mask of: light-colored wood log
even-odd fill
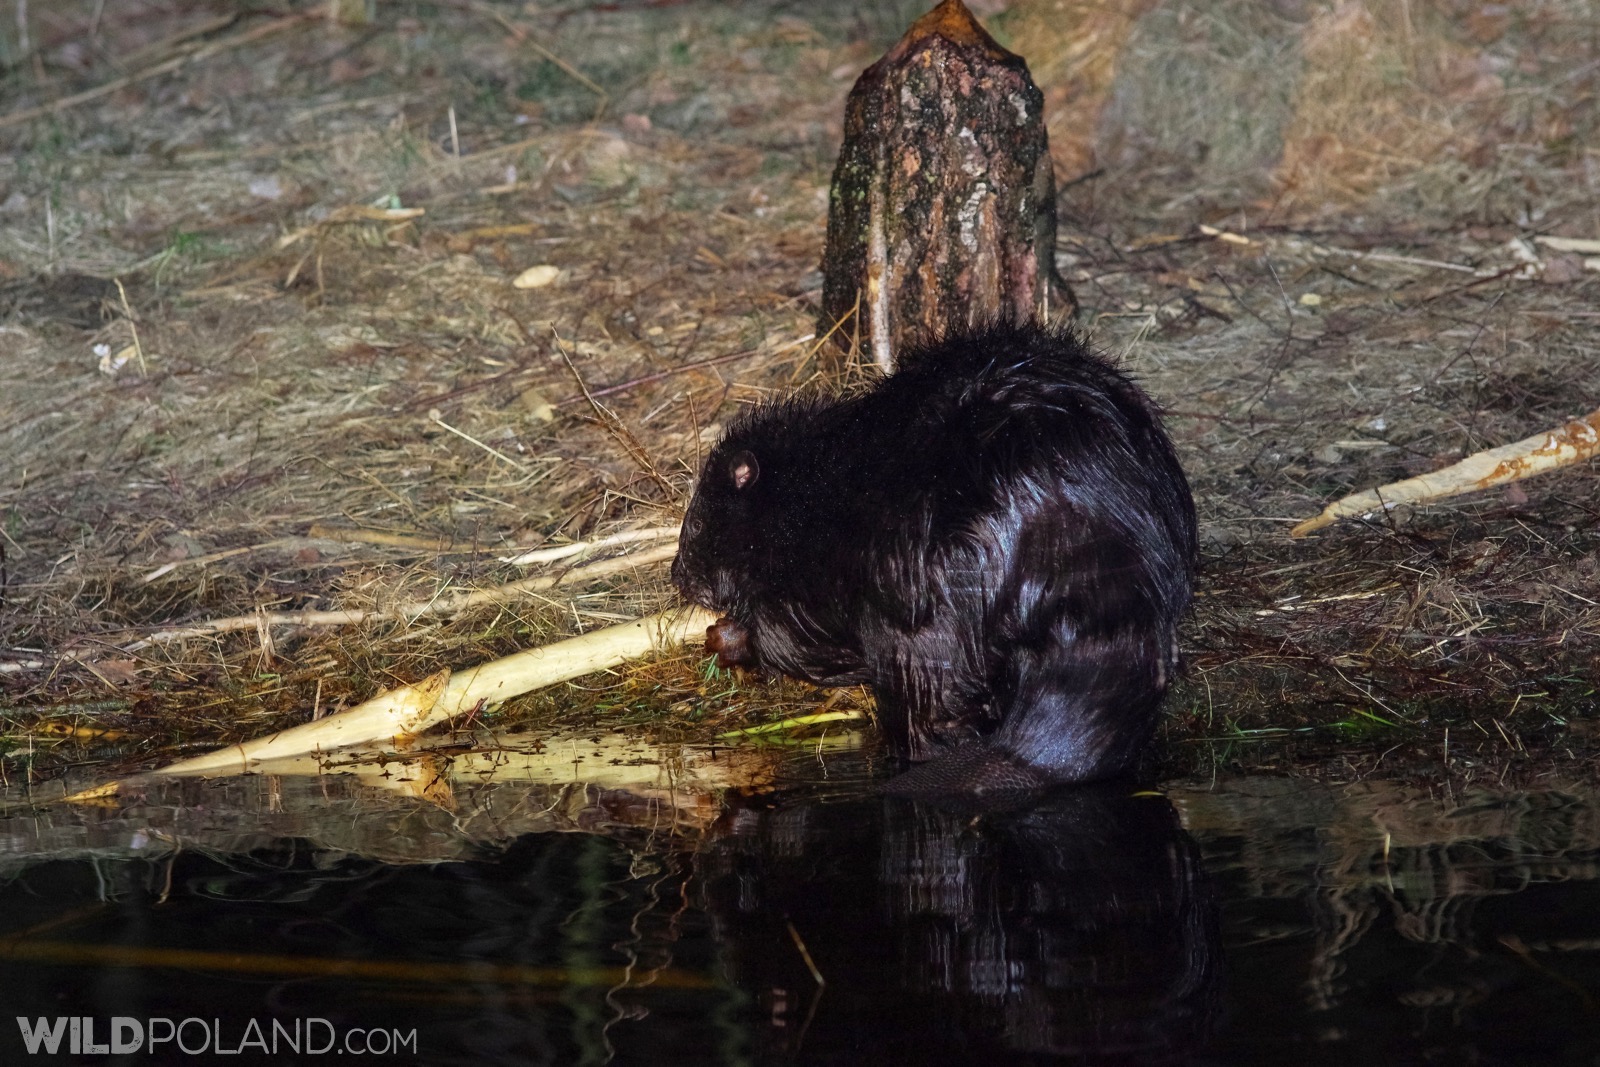
[[[1571,465],[1594,456],[1600,449],[1600,409],[1559,428],[1475,454],[1449,467],[1347,496],[1327,506],[1319,515],[1293,526],[1291,536],[1300,537],[1345,518],[1393,508],[1398,505],[1428,501],[1493,487]]]
[[[716,620],[713,613],[696,607],[653,616],[521,652],[452,674],[444,671],[414,684],[380,694],[365,703],[327,717],[181,761],[150,772],[151,776],[217,776],[250,773],[265,761],[312,755],[359,745],[402,743],[424,730],[474,710],[541,688],[602,670],[704,635],[706,627]],[[123,784],[115,782],[68,797],[71,802],[118,794]]]

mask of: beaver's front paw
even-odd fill
[[[754,665],[753,653],[750,647],[750,634],[747,629],[730,618],[722,617],[707,629],[706,649],[716,655],[718,667],[726,669],[738,666],[749,667]]]

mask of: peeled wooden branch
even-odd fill
[[[1325,508],[1322,513],[1291,528],[1291,536],[1300,537],[1345,518],[1390,509],[1398,505],[1438,499],[1508,483],[1576,463],[1600,453],[1600,409],[1557,429],[1475,454],[1451,466],[1433,472],[1344,497]]]
[[[500,557],[503,562],[518,566],[547,563],[619,545],[651,540],[678,539],[681,526],[671,525],[628,530],[586,542],[582,541],[551,547],[524,551],[514,556]]]
[[[366,744],[406,739],[426,729],[489,704],[496,704],[527,692],[607,668],[703,634],[716,617],[704,609],[694,608],[657,615],[521,652],[452,675],[444,671],[416,684],[386,692],[356,707],[273,734],[171,764],[151,772],[151,776],[216,776],[242,774],[256,769],[263,761],[284,759]],[[124,784],[115,782],[68,797],[71,802],[118,794]]]
[[[437,595],[404,603],[389,609],[306,610],[285,612],[261,612],[206,621],[175,630],[157,632],[123,647],[123,651],[136,652],[160,644],[239,631],[253,630],[265,625],[322,626],[342,626],[374,621],[398,619],[409,620],[425,616],[447,617],[484,604],[509,602],[526,593],[543,591],[563,582],[571,583],[609,577],[638,567],[669,560],[676,555],[676,544],[668,544],[574,568],[559,574],[534,576],[496,587]]]
[[[626,790],[638,794],[671,792],[681,797],[703,796],[728,788],[749,788],[769,784],[779,776],[784,755],[782,747],[767,745],[725,745],[657,744],[644,741],[638,734],[562,735],[544,738],[537,751],[527,750],[527,733],[490,735],[484,750],[439,752],[423,750],[396,757],[359,751],[333,756],[302,756],[266,761],[251,767],[257,774],[288,777],[348,775],[373,788],[454,807],[455,788],[499,784],[559,786],[577,782],[610,790]],[[837,731],[806,743],[810,747],[836,752],[859,744],[859,732]],[[717,740],[738,740],[737,730]],[[855,713],[824,713],[848,717]]]

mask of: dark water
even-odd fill
[[[1339,787],[1264,778],[1170,785],[1163,796],[1118,787],[1067,792],[1020,810],[974,814],[887,798],[825,796],[816,788],[732,802],[691,831],[668,832],[637,817],[640,799],[587,795],[588,832],[524,832],[505,791],[465,813],[414,800],[373,805],[358,788],[311,781],[275,787],[269,800],[237,783],[186,783],[117,810],[16,812],[0,821],[0,1063],[318,1063],[337,1057],[432,1064],[1015,1063],[1046,1061],[1147,1064],[1600,1064],[1600,808],[1593,797],[1556,792],[1437,795],[1377,782]],[[60,1031],[57,1056],[29,1055],[17,1017]],[[117,1036],[139,1052],[110,1053],[113,1018],[127,1019]]]

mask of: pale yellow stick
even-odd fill
[[[561,574],[534,576],[492,588],[451,593],[409,602],[390,609],[308,610],[285,612],[263,612],[206,621],[177,630],[157,632],[144,639],[123,646],[123,651],[136,652],[163,643],[257,628],[262,625],[341,626],[390,619],[411,619],[423,616],[446,616],[485,604],[512,601],[524,593],[542,591],[560,584],[599,579],[639,567],[672,559],[677,553],[676,545],[661,545],[638,552],[581,566]]]
[[[1300,537],[1345,518],[1391,508],[1397,505],[1437,499],[1500,485],[1580,462],[1600,452],[1600,409],[1557,429],[1475,454],[1451,466],[1433,472],[1344,497],[1325,508],[1322,513],[1291,528],[1291,536]]]
[[[330,757],[304,756],[266,761],[251,766],[254,773],[277,776],[351,775],[372,786],[407,795],[424,796],[430,788],[513,783],[557,785],[579,782],[617,790],[637,790],[659,787],[708,793],[720,789],[752,785],[771,778],[783,756],[772,746],[738,746],[647,743],[637,734],[602,734],[592,737],[556,736],[544,738],[544,747],[536,753],[497,745],[509,738],[512,745],[527,744],[526,735],[489,735],[487,750],[438,752],[423,750],[394,757],[356,749]],[[860,732],[838,731],[806,745],[836,751],[860,744]]]
[[[273,734],[171,764],[149,773],[153,776],[207,776],[249,773],[260,761],[298,756],[407,737],[487,704],[495,704],[530,691],[591,673],[699,636],[717,617],[698,607],[653,616],[507,656],[455,674],[442,672],[414,685],[387,692],[353,708]],[[114,782],[68,797],[70,802],[117,794],[121,784]]]

